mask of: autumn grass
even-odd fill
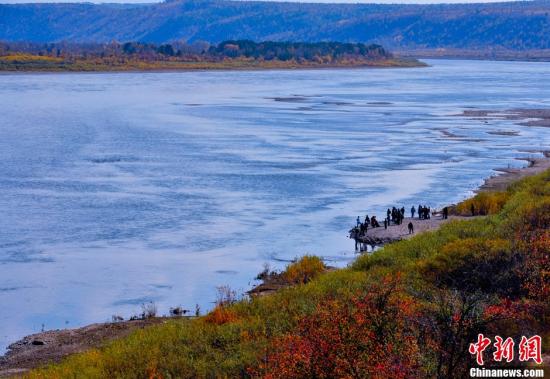
[[[399,368],[395,377],[448,377],[465,373],[472,363],[467,352],[468,343],[480,332],[513,336],[542,334],[548,344],[548,306],[545,302],[549,295],[550,211],[550,171],[514,183],[506,193],[480,194],[457,208],[485,205],[487,217],[446,223],[437,230],[420,234],[410,239],[388,245],[373,254],[360,256],[347,268],[321,274],[324,266],[319,258],[308,256],[288,267],[284,275],[297,285],[282,290],[270,296],[244,299],[233,304],[218,305],[209,315],[189,320],[173,320],[141,330],[98,349],[69,357],[59,364],[32,371],[27,378],[129,378],[322,377],[353,376],[344,365],[347,358],[360,362],[375,358],[357,345],[359,341],[374,352],[389,341],[396,341],[383,349],[396,351],[387,358],[395,365],[383,366],[381,362],[363,365],[361,374],[372,376]],[[329,361],[345,362],[338,366],[307,365],[320,357],[331,357]],[[394,315],[383,311],[394,307]],[[380,342],[375,335],[384,336]]]
[[[351,59],[334,62],[313,61],[279,60],[270,60],[243,58],[227,59],[216,61],[212,60],[194,61],[183,61],[175,59],[157,60],[140,60],[133,58],[108,57],[102,58],[74,58],[68,59],[19,53],[11,55],[0,56],[0,71],[11,71],[80,72],[111,71],[115,72],[132,71],[175,71],[198,70],[245,70],[268,69],[335,68],[372,67],[381,68],[413,67],[426,66],[422,63],[415,60],[393,58],[372,60],[364,59]]]
[[[63,59],[49,56],[42,56],[30,54],[21,53],[12,54],[3,56],[0,56],[0,61],[8,63],[20,63],[41,62],[56,62],[58,63],[63,61]]]

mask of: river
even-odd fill
[[[265,262],[278,269],[295,257],[308,253],[320,254],[330,265],[345,266],[356,256],[347,232],[358,216],[381,214],[390,205],[428,205],[437,207],[464,199],[499,167],[526,165],[523,159],[550,147],[550,128],[519,126],[515,120],[458,117],[465,110],[479,109],[546,108],[550,106],[550,63],[429,60],[430,67],[399,69],[351,69],[156,73],[0,74],[0,351],[19,337],[45,329],[63,328],[110,320],[112,315],[127,317],[140,312],[141,303],[154,302],[162,314],[175,307],[210,309],[218,285],[228,285],[241,293],[249,289]]]

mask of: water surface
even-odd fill
[[[172,306],[210,308],[217,285],[227,285],[244,292],[265,262],[281,269],[288,260],[308,252],[321,255],[332,265],[344,266],[354,257],[353,244],[345,235],[357,215],[379,213],[391,204],[440,206],[463,199],[497,168],[525,164],[516,158],[536,155],[533,151],[549,148],[550,128],[522,127],[509,120],[479,120],[453,116],[467,109],[541,108],[550,106],[550,63],[430,61],[430,68],[223,72],[61,74],[0,75],[0,349],[21,336],[44,329],[68,327],[109,320],[114,313],[127,317],[140,311],[140,304],[153,300],[163,314]],[[488,134],[515,131],[518,135]]]

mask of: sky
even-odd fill
[[[286,1],[305,2],[328,3],[382,3],[387,4],[389,3],[412,4],[416,3],[421,4],[448,3],[464,3],[497,2],[507,1],[505,0],[284,0]],[[87,1],[65,0],[0,0],[0,3],[8,4],[25,3],[33,2],[34,3],[50,3],[55,2],[72,3],[76,2],[109,3],[148,3],[159,2],[161,1],[147,0],[99,0]],[[271,1],[269,0],[260,0],[263,1]],[[275,0],[280,1],[282,0]]]

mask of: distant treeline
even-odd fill
[[[209,48],[208,53],[212,55],[218,55],[230,57],[243,57],[268,60],[277,59],[282,61],[293,60],[314,60],[329,57],[332,59],[336,59],[348,57],[358,57],[374,59],[387,58],[392,56],[382,46],[374,44],[367,45],[360,43],[320,42],[315,43],[293,42],[265,42],[257,43],[247,40],[240,40],[236,41],[226,41]]]
[[[222,42],[216,45],[211,45],[205,42],[199,42],[192,44],[177,42],[159,45],[150,43],[135,42],[99,44],[69,43],[0,43],[0,56],[8,56],[21,53],[44,57],[61,58],[67,60],[118,57],[122,59],[135,59],[146,61],[172,60],[177,61],[215,61],[240,58],[269,61],[273,60],[302,62],[309,61],[329,63],[349,59],[371,60],[388,59],[392,57],[382,46],[374,44],[368,45],[359,43],[321,42],[314,43],[296,42],[261,42],[257,43],[249,40],[234,40]]]

